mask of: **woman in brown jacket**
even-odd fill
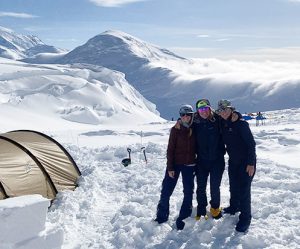
[[[162,189],[160,199],[157,208],[157,218],[155,219],[159,224],[167,221],[169,216],[169,201],[177,183],[180,173],[182,174],[183,190],[184,196],[179,215],[176,221],[177,230],[182,230],[185,224],[183,220],[191,215],[192,211],[192,202],[194,185],[195,165],[195,137],[190,126],[193,122],[193,108],[189,105],[184,105],[180,108],[179,112],[181,119],[180,129],[172,128],[170,134],[167,152],[167,167],[164,179],[162,183]]]

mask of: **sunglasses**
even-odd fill
[[[205,112],[210,110],[210,107],[201,107],[197,109],[199,110],[197,111],[201,112]]]
[[[231,108],[222,108],[218,110],[218,113],[221,113],[226,111]]]
[[[193,114],[192,113],[188,113],[186,114],[185,112],[184,114],[180,114],[180,117],[189,116],[190,118]]]

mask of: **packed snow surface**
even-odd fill
[[[299,227],[300,215],[298,211],[300,204],[300,168],[299,164],[300,156],[300,109],[291,109],[266,113],[267,120],[263,126],[255,126],[255,121],[249,121],[257,144],[257,154],[258,158],[257,171],[252,184],[252,209],[253,219],[248,234],[242,234],[235,232],[235,225],[238,220],[238,215],[232,216],[226,215],[218,221],[212,219],[196,221],[194,218],[195,214],[196,202],[194,197],[194,210],[192,216],[186,220],[186,225],[183,231],[176,231],[174,224],[179,211],[183,195],[180,180],[171,199],[170,218],[167,223],[159,225],[154,222],[156,207],[159,197],[166,164],[166,148],[168,140],[169,129],[173,126],[174,122],[147,125],[140,127],[127,127],[131,130],[122,133],[117,130],[100,130],[89,135],[88,140],[92,137],[97,138],[101,146],[94,145],[79,147],[71,143],[67,147],[78,163],[83,174],[79,182],[79,186],[74,192],[60,193],[50,210],[48,217],[48,221],[63,228],[65,232],[64,248],[187,248],[300,248],[300,236]],[[221,189],[222,203],[223,208],[229,204],[229,188],[227,171],[224,171]],[[132,147],[132,164],[125,168],[120,162],[127,157],[126,146]],[[146,147],[148,163],[146,164],[140,149],[142,145]],[[115,144],[114,140],[123,141],[124,145],[120,146]],[[104,138],[106,145],[101,144]]]

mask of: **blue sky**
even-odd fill
[[[300,60],[300,0],[151,0],[19,0],[0,0],[0,25],[14,30],[19,33],[36,35],[46,43],[62,48],[72,49],[84,43],[92,37],[107,30],[114,29],[123,31],[151,43],[168,49],[182,56],[189,57],[211,57],[228,59],[233,58],[249,60],[263,59],[286,60]]]

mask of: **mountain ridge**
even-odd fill
[[[40,53],[36,56],[24,59],[25,62],[41,64],[79,64],[100,66],[121,72],[125,75],[125,79],[148,100],[155,104],[162,117],[167,119],[176,118],[181,104],[194,104],[199,98],[208,98],[214,109],[217,105],[217,101],[221,99],[230,99],[240,112],[253,112],[300,107],[300,99],[299,95],[300,89],[300,64],[295,62],[285,63],[268,61],[264,62],[249,62],[232,60],[224,61],[212,58],[194,59],[188,59],[178,56],[170,51],[150,44],[122,31],[109,30],[90,38],[87,42],[65,54],[52,54]]]
[[[29,57],[36,55],[40,53],[60,53],[64,51],[64,50],[46,44],[42,41],[37,36],[31,35],[24,35],[15,33],[13,30],[0,26],[0,57],[17,60],[23,59]]]

